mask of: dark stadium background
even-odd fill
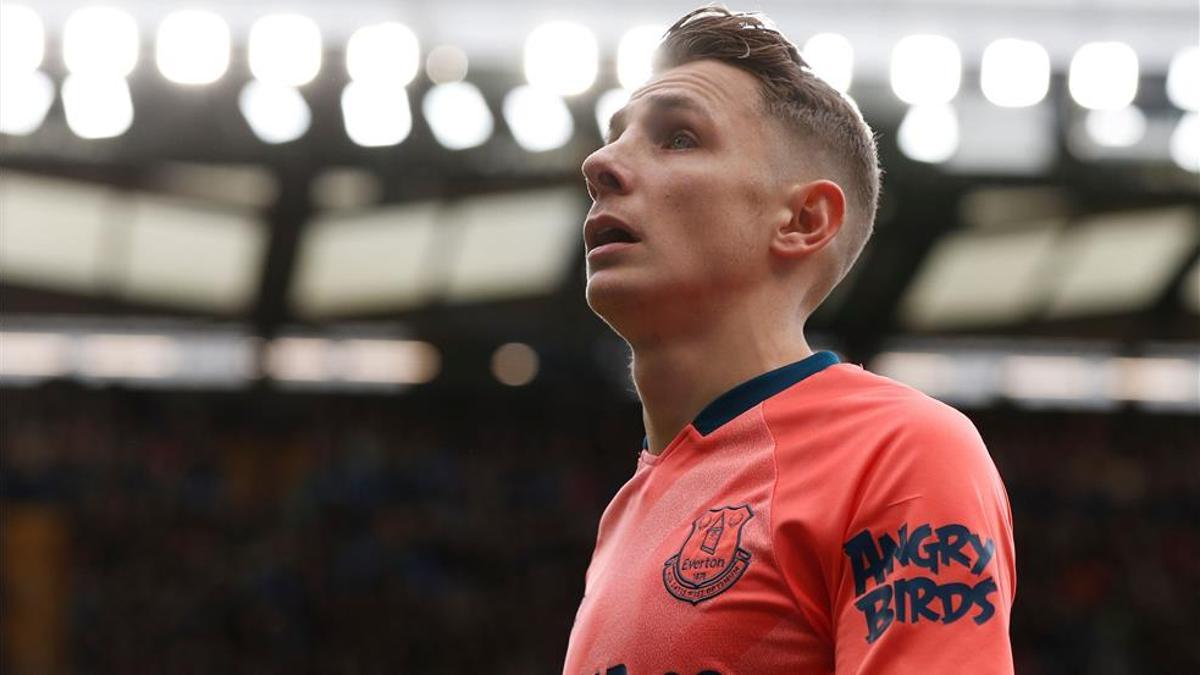
[[[0,393],[0,668],[6,673],[541,673],[559,671],[602,508],[632,471],[643,430],[622,344],[585,307],[580,227],[588,204],[577,167],[600,140],[594,109],[602,93],[617,86],[617,45],[626,28],[667,23],[691,7],[682,2],[494,5],[480,2],[201,3],[232,26],[232,60],[213,84],[176,85],[157,69],[155,29],[177,3],[117,2],[141,28],[137,64],[125,78],[134,119],[110,138],[81,138],[61,87],[89,62],[63,58],[64,27],[81,2],[30,3],[45,29],[44,58],[20,71],[15,45],[32,33],[7,2],[0,52]],[[819,32],[841,32],[856,52],[851,94],[879,135],[886,182],[876,234],[852,276],[810,323],[812,343],[960,406],[980,428],[1011,495],[1019,562],[1012,635],[1018,673],[1200,673],[1200,206],[1198,9],[1192,0],[907,2],[755,3],[800,45]],[[570,20],[594,30],[600,63],[595,84],[564,99],[574,128],[556,148],[529,151],[504,113],[507,92],[526,82],[521,53],[529,31],[546,20]],[[296,86],[312,122],[292,141],[264,143],[238,106],[252,74],[247,38],[253,21],[274,11],[311,15],[320,30],[324,61],[312,82]],[[420,66],[411,81],[372,84],[406,94],[412,125],[398,144],[362,148],[343,127],[346,41],[358,26],[403,21],[419,39]],[[908,108],[888,86],[890,50],[905,34],[948,35],[962,52],[962,84],[952,102],[958,145],[945,153],[947,122],[903,130]],[[981,94],[983,48],[1002,36],[1041,43],[1051,63],[1047,96],[1031,108],[998,108]],[[458,47],[494,124],[485,141],[464,150],[445,149],[421,104],[453,75]],[[1124,41],[1137,56],[1136,93],[1107,112],[1089,112],[1072,83],[1071,60],[1086,43]],[[1120,63],[1107,60],[1101,90],[1120,90]]]

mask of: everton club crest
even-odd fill
[[[693,522],[692,530],[678,552],[664,563],[663,578],[667,590],[676,598],[696,604],[720,594],[729,589],[742,575],[750,563],[751,553],[740,547],[742,527],[754,516],[748,504],[710,509]]]

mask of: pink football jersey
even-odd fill
[[[1011,515],[1002,481],[974,426],[959,412],[910,388],[821,352],[738,385],[708,406],[657,457],[642,449],[633,477],[618,491],[603,515],[567,651],[565,675],[844,673],[1012,673],[1009,616],[1016,587]]]

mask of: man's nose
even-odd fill
[[[627,192],[630,186],[630,178],[627,171],[614,156],[612,143],[597,150],[585,159],[582,167],[589,194],[594,201],[606,194],[622,194]]]

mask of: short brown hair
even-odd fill
[[[824,166],[837,174],[833,177],[842,186],[849,203],[842,260],[836,277],[821,298],[844,276],[861,252],[871,234],[880,190],[880,171],[874,134],[852,102],[812,72],[794,44],[757,14],[731,12],[720,5],[692,10],[676,22],[666,33],[655,54],[653,71],[657,73],[701,59],[713,59],[746,71],[759,81],[764,113],[798,134],[824,161]]]

